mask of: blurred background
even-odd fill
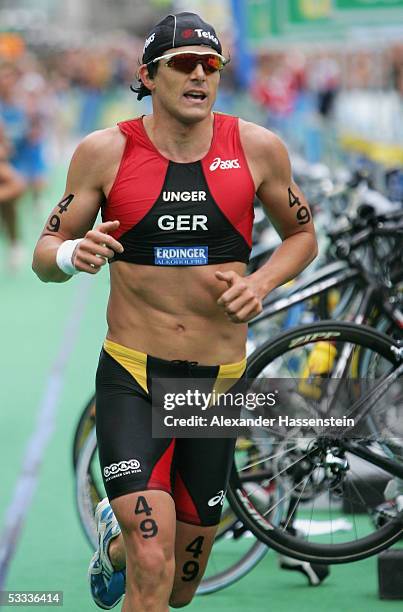
[[[134,79],[145,35],[157,20],[171,11],[189,10],[198,12],[216,27],[232,60],[223,74],[222,85],[216,108],[261,123],[282,135],[290,149],[300,154],[310,163],[325,162],[335,166],[346,161],[346,155],[355,155],[354,163],[368,163],[396,169],[403,161],[403,0],[225,0],[151,1],[129,0],[70,0],[67,4],[56,0],[0,0],[0,116],[3,138],[7,140],[9,161],[25,180],[26,191],[32,198],[38,215],[52,207],[46,189],[52,169],[66,161],[79,138],[91,131],[150,110],[150,98],[139,104],[128,88]],[[23,250],[16,222],[7,218],[4,230],[9,242],[8,266],[14,272],[23,262]],[[403,185],[400,175],[392,180],[393,195],[402,197]],[[3,208],[3,218],[15,214]],[[379,180],[385,180],[385,174],[378,173]]]
[[[80,529],[75,509],[71,447],[77,420],[93,390],[97,358],[106,330],[104,315],[108,292],[108,275],[81,275],[65,285],[42,285],[30,270],[33,248],[50,211],[63,195],[67,166],[76,144],[88,132],[151,111],[150,97],[138,102],[128,86],[134,81],[146,34],[159,19],[172,11],[193,10],[214,25],[232,62],[224,70],[216,108],[268,127],[284,138],[300,175],[320,181],[320,194],[330,177],[336,186],[341,176],[357,170],[371,177],[369,183],[394,202],[403,202],[403,0],[148,0],[0,0],[0,325],[3,350],[0,360],[0,589],[64,589],[66,612],[91,608],[85,577],[90,551]],[[268,607],[261,595],[270,575],[270,601],[275,610],[290,610],[290,578],[277,574],[273,555],[268,555],[268,566],[210,600],[196,600],[191,609],[267,611]],[[327,611],[385,609],[376,598],[376,568],[374,558],[358,564],[333,567],[326,600]],[[318,594],[296,585],[299,612],[318,606]],[[388,610],[401,604],[388,601]]]

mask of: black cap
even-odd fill
[[[220,42],[213,27],[204,21],[196,14],[188,12],[182,12],[177,14],[169,15],[156,24],[154,28],[149,32],[145,42],[142,59],[143,63],[147,63],[159,56],[169,49],[183,46],[198,45],[204,45],[209,47],[222,54],[222,47]]]

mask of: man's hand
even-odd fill
[[[233,271],[224,272],[216,271],[216,278],[227,283],[228,287],[218,300],[217,304],[223,307],[228,318],[235,323],[245,323],[257,316],[263,310],[262,305],[262,300],[252,282],[251,277],[243,277]]]
[[[98,273],[102,266],[106,264],[108,260],[114,257],[115,253],[122,253],[124,249],[122,245],[108,233],[116,230],[120,224],[119,220],[103,222],[95,228],[87,232],[84,238],[78,244],[73,254],[72,259],[73,264],[78,270],[92,274]]]

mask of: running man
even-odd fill
[[[152,29],[146,39],[139,77],[138,98],[151,94],[153,113],[89,135],[81,142],[72,158],[63,199],[53,210],[35,249],[33,269],[43,282],[64,282],[79,272],[97,274],[109,261],[111,280],[107,335],[97,371],[97,436],[101,467],[108,497],[97,508],[99,547],[90,564],[91,595],[101,608],[113,608],[125,592],[123,612],[167,612],[168,606],[183,607],[191,601],[205,569],[220,518],[222,504],[210,503],[226,487],[234,450],[234,439],[153,439],[151,433],[152,384],[154,378],[241,378],[245,369],[246,323],[262,311],[262,300],[271,290],[296,276],[316,255],[316,241],[309,207],[292,178],[287,151],[279,138],[260,126],[212,111],[225,59],[216,31],[194,13],[168,15]],[[250,251],[255,192],[261,200],[283,240],[269,261],[251,276],[244,276]],[[103,221],[92,229],[101,207]]]
[[[12,271],[16,271],[22,261],[23,255],[22,248],[18,240],[16,203],[18,199],[25,191],[26,185],[22,177],[13,167],[9,161],[10,146],[5,134],[4,127],[0,121],[0,225],[4,225],[5,232],[9,243],[8,268]]]
[[[16,199],[22,194],[25,188],[25,184],[23,179],[14,169],[9,162],[9,145],[5,136],[4,129],[0,122],[0,206]]]

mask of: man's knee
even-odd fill
[[[134,549],[126,548],[127,561],[132,563],[134,574],[140,577],[142,581],[146,580],[147,582],[158,583],[172,578],[174,571],[174,557],[166,550],[160,546],[138,546]]]

